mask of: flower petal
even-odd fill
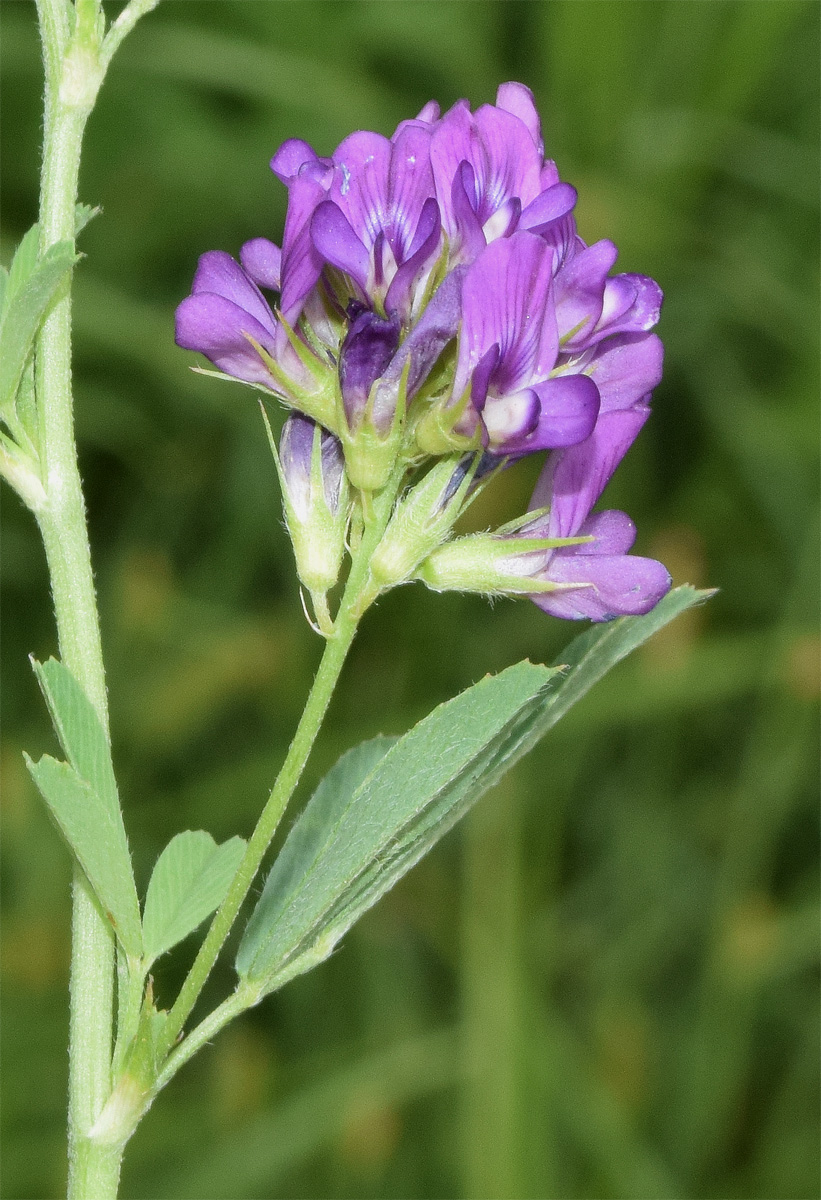
[[[566,260],[556,277],[554,296],[559,333],[564,349],[575,350],[586,346],[601,316],[605,280],[615,261],[618,253],[616,246],[610,240],[602,240],[589,247],[585,247]]]
[[[636,526],[626,513],[618,510],[605,510],[592,515],[580,526],[579,535],[592,535],[596,540],[590,543],[583,543],[573,547],[559,549],[554,553],[561,555],[573,552],[580,555],[617,555],[626,554],[631,548],[636,538]]]
[[[485,248],[486,240],[482,227],[472,205],[470,197],[475,196],[475,174],[469,162],[463,161],[459,166],[453,179],[451,189],[451,204],[449,212],[446,207],[443,223],[448,227],[447,222],[449,220],[451,239],[457,248],[457,260],[463,263],[473,262]]]
[[[482,224],[509,198],[517,196],[525,207],[539,194],[543,159],[528,128],[517,116],[490,105],[483,105],[475,113],[474,120],[485,151],[480,161],[475,163],[480,192],[477,214]]]
[[[411,253],[398,269],[389,287],[385,297],[385,309],[388,313],[399,312],[406,323],[410,317],[413,286],[419,277],[431,263],[438,253],[441,235],[441,229],[438,205],[435,199],[431,198],[425,202],[411,246]]]
[[[662,378],[663,346],[656,334],[620,334],[603,342],[597,348],[595,354],[586,367],[599,388],[603,413],[628,408],[643,401]]]
[[[244,335],[249,334],[271,354],[275,354],[275,342],[271,331],[261,324],[244,309],[223,296],[210,293],[200,293],[186,298],[177,308],[175,322],[175,341],[180,347],[202,353],[221,371],[247,382],[263,384],[276,390],[276,385],[258,354]]]
[[[572,589],[539,594],[531,597],[538,606],[552,615],[566,619],[589,619],[597,622],[606,621],[622,615],[641,615],[652,609],[671,587],[671,578],[665,567],[655,560],[631,555],[583,555],[557,552],[550,561],[544,575],[555,583],[581,585]]]
[[[192,285],[192,295],[203,293],[212,293],[226,298],[255,318],[263,327],[273,333],[275,326],[274,318],[269,306],[259,290],[242,268],[229,254],[221,251],[210,251],[200,257]]]
[[[537,233],[542,233],[547,226],[571,212],[575,206],[577,199],[577,190],[567,183],[559,183],[538,194],[522,211],[519,227]]]
[[[333,158],[336,168],[329,195],[346,218],[356,236],[369,251],[381,229],[384,233],[388,225],[388,181],[392,152],[392,143],[382,135],[367,131],[357,131],[345,139],[334,153]]]
[[[316,209],[311,220],[311,240],[317,252],[324,260],[350,276],[360,287],[364,293],[368,283],[369,253],[336,203],[324,200]]]
[[[279,292],[281,287],[282,250],[269,240],[263,237],[258,237],[247,242],[241,247],[240,260],[243,270],[257,285]]]
[[[302,170],[323,163],[327,164],[328,160],[321,160],[312,147],[306,142],[301,139],[287,139],[279,148],[270,161],[270,168],[286,186],[290,181],[299,175]]]
[[[454,391],[457,396],[463,392],[472,369],[493,344],[500,345],[500,359],[491,384],[494,394],[507,395],[532,385],[533,379],[544,379],[555,362],[557,338],[550,299],[552,255],[548,247],[537,236],[519,230],[509,238],[494,240],[467,270],[462,295],[463,320]]]
[[[420,125],[410,125],[396,139],[391,152],[388,180],[388,207],[385,232],[397,262],[401,265],[414,251],[413,242],[418,240],[417,231],[425,206],[434,196],[435,191],[430,158],[431,131]]]
[[[631,409],[601,413],[591,435],[582,443],[556,451],[549,456],[540,476],[530,502],[530,509],[550,507],[549,537],[575,537],[616,468],[651,412],[646,406],[636,406]]]
[[[525,126],[528,130],[539,154],[543,155],[544,151],[539,114],[536,108],[532,91],[524,85],[516,82],[508,82],[500,85],[497,91],[496,102],[497,107],[516,116]]]
[[[310,222],[313,214],[326,195],[326,188],[307,174],[294,179],[289,188],[289,199],[283,239],[281,275],[282,286],[280,303],[283,316],[291,326],[295,325],[307,297],[318,281],[324,262],[314,247],[310,235]]]
[[[539,415],[535,426],[524,436],[510,438],[499,448],[502,453],[518,454],[534,452],[545,449],[570,446],[586,440],[593,431],[599,411],[599,395],[595,383],[586,375],[569,375],[551,379],[535,385],[533,391],[539,402]]]
[[[636,333],[650,330],[658,323],[663,296],[661,289],[653,279],[642,275],[625,273],[605,281],[602,313],[596,331],[597,335],[610,335],[623,332]]]

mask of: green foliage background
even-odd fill
[[[619,243],[621,269],[651,273],[664,285],[667,364],[654,415],[607,497],[637,519],[641,550],[665,559],[677,579],[722,589],[706,608],[687,615],[603,683],[490,798],[350,934],[331,961],[255,1009],[191,1064],[155,1105],[125,1156],[124,1197],[804,1198],[818,1196],[817,845],[817,120],[818,6],[808,0],[301,0],[165,0],[121,48],[89,125],[79,198],[105,209],[83,234],[75,287],[77,424],[108,665],[116,761],[141,888],[160,849],[179,828],[206,828],[219,840],[250,831],[298,716],[320,648],[302,617],[271,461],[251,393],[196,376],[172,341],[172,316],[202,251],[281,234],[285,194],[266,166],[281,140],[300,135],[325,153],[356,126],[387,131],[429,99],[487,101],[508,77],[529,83],[541,108],[548,152],[578,189],[581,234]],[[33,523],[8,491],[4,498],[3,1195],[19,1200],[62,1193],[69,862],[23,769],[21,753],[54,749],[27,657],[56,651],[44,563]],[[365,622],[301,797],[347,746],[380,732],[401,733],[438,701],[518,658],[548,661],[575,632],[524,602],[497,605],[409,588],[391,594]],[[36,14],[29,0],[2,0],[3,261],[35,215],[41,112]],[[473,520],[483,527],[523,512],[534,472],[525,464],[498,482]],[[156,991],[170,999],[195,948],[191,938],[178,958],[156,964]],[[227,966],[209,989],[212,1002],[232,984]]]

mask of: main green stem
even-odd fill
[[[67,279],[44,321],[36,342],[36,389],[38,408],[40,469],[46,497],[36,512],[49,568],[61,659],[83,687],[108,733],[108,713],[102,650],[83,499],[74,437],[71,374],[71,282]],[[95,1143],[88,1136],[110,1092],[115,948],[111,927],[100,912],[84,873],[75,866],[73,883],[69,1050],[69,1197],[73,1200],[109,1200],[117,1195],[121,1152]],[[104,72],[95,54],[97,6],[90,0],[77,5],[75,33],[70,37],[68,8],[63,0],[37,0],[45,71],[44,144],[39,218],[41,252],[59,241],[74,240],[79,163],[84,129]]]
[[[214,918],[193,965],[167,1018],[158,1058],[172,1050],[194,1006],[254,880],[288,803],[298,783],[323,720],[362,615],[359,604],[368,575],[370,558],[386,526],[404,471],[400,465],[384,491],[374,500],[374,511],[355,556],[336,620],[333,634],[329,637],[303,713],[281,769],[226,897]],[[180,1054],[180,1064],[188,1058]]]

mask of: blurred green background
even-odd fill
[[[499,81],[518,78],[535,90],[549,153],[579,192],[579,230],[588,241],[611,236],[621,247],[620,269],[651,273],[665,288],[666,373],[652,419],[607,494],[638,521],[640,550],[664,558],[677,580],[719,587],[720,593],[612,674],[491,797],[355,929],[332,959],[233,1025],[164,1092],[126,1152],[124,1197],[728,1198],[818,1197],[817,631],[818,5],[800,0],[299,1],[163,0],[119,52],[89,124],[79,198],[105,209],[83,234],[75,288],[77,425],[106,652],[118,773],[141,887],[160,848],[179,828],[206,828],[219,838],[250,831],[298,716],[320,648],[302,617],[271,461],[251,393],[196,376],[172,340],[173,306],[186,294],[199,252],[282,232],[284,192],[266,165],[281,140],[299,135],[325,154],[354,127],[389,131],[428,99],[492,101]],[[43,556],[32,520],[8,491],[3,498],[4,906],[3,1195],[14,1200],[60,1196],[64,1184],[69,862],[25,774],[20,752],[52,749],[52,735],[25,656],[56,651]],[[522,657],[548,661],[576,631],[523,602],[487,603],[412,587],[393,592],[367,619],[301,792],[302,798],[344,748],[379,731],[397,733],[469,683]],[[36,214],[41,80],[34,6],[27,0],[2,0],[3,261]],[[496,483],[474,520],[485,527],[523,512],[534,472],[526,463]],[[169,1001],[196,946],[191,938],[175,962],[158,964],[156,988]],[[232,986],[227,965],[212,982],[211,1002]]]

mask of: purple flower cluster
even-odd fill
[[[662,566],[626,556],[635,530],[624,514],[589,515],[592,506],[647,417],[650,393],[661,377],[662,345],[653,332],[663,297],[655,281],[637,274],[611,274],[618,251],[609,240],[587,246],[577,234],[573,211],[577,194],[545,157],[538,115],[528,88],[509,82],[499,88],[495,104],[474,111],[462,100],[442,116],[433,102],[388,138],[367,130],[353,133],[326,159],[301,140],[286,141],[270,162],[289,193],[282,249],[262,237],[244,244],[238,262],[219,250],[202,255],[190,294],[177,309],[176,343],[205,355],[220,372],[270,392],[335,435],[343,447],[348,476],[355,487],[378,491],[399,459],[416,464],[429,457],[482,451],[507,461],[538,451],[550,451],[531,505],[549,512],[533,519],[550,539],[589,535],[595,540],[553,549],[539,571],[560,586],[533,599],[557,616],[601,618],[649,610],[670,586]],[[279,294],[274,309],[260,289]]]

